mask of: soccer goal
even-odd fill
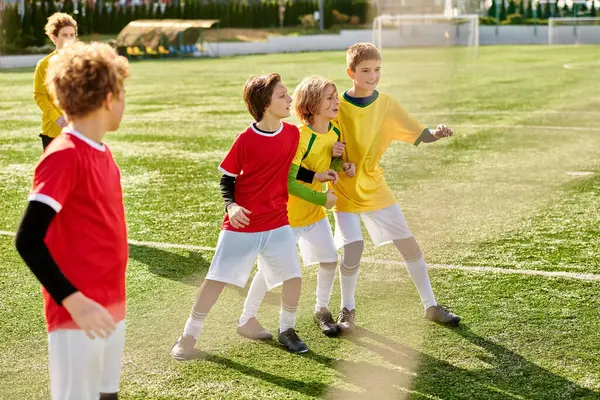
[[[600,17],[565,17],[561,18],[548,18],[548,44],[600,44]]]
[[[380,15],[373,20],[373,44],[380,49],[387,48],[435,46],[468,46],[470,56],[476,58],[478,54],[479,40],[479,16],[470,14],[451,16],[440,14],[424,14],[420,15]]]

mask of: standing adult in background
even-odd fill
[[[62,129],[67,126],[67,122],[65,118],[64,113],[55,103],[46,86],[46,74],[50,58],[63,47],[65,43],[76,39],[77,35],[77,22],[69,15],[65,13],[55,13],[49,17],[45,29],[47,35],[55,45],[56,49],[50,54],[39,61],[36,67],[35,72],[33,90],[35,102],[42,111],[42,119],[40,136],[42,141],[43,148],[46,149],[50,142],[61,133]]]

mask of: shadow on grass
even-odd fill
[[[321,382],[310,381],[293,379],[269,373],[241,363],[220,356],[204,353],[204,360],[216,363],[249,376],[291,391],[318,398],[329,390],[329,385]],[[342,390],[339,392],[345,396],[350,396],[352,393]]]
[[[420,352],[391,340],[379,334],[359,328],[356,333],[350,340],[358,346],[375,353],[394,366],[394,369],[368,365],[362,366],[358,363],[343,362],[338,365],[346,380],[359,386],[371,393],[377,393],[377,399],[422,398],[461,399],[536,399],[600,399],[600,393],[583,387],[529,361],[522,356],[500,345],[473,333],[468,326],[462,325],[451,330],[479,348],[487,354],[479,358],[488,366],[475,369],[465,369]],[[357,395],[349,398],[366,398],[366,395]],[[333,395],[328,398],[342,398]],[[411,391],[410,397],[406,391]]]
[[[202,254],[198,252],[186,251],[186,256],[155,247],[129,244],[129,257],[147,266],[150,272],[159,276],[172,280],[181,282],[193,286],[199,286],[204,278],[211,263],[205,259]]]

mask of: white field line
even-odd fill
[[[586,62],[582,63],[568,63],[563,65],[564,70],[565,69],[578,70],[596,70],[600,68],[600,64],[596,63],[595,64],[589,63],[584,63]]]
[[[542,130],[569,131],[599,132],[600,132],[600,127],[580,127],[574,126],[532,125],[492,124],[452,124],[451,127],[455,129],[458,128],[485,129],[509,129]]]
[[[563,110],[517,110],[513,111],[503,110],[483,110],[479,111],[459,110],[434,110],[427,112],[428,111],[412,112],[411,114],[416,116],[421,115],[475,115],[518,115],[522,116],[533,115],[546,115],[550,114],[567,115],[600,115],[600,111]]]
[[[551,271],[535,270],[502,268],[478,266],[470,266],[439,264],[430,264],[427,266],[432,269],[456,270],[468,272],[474,272],[508,274],[538,276],[562,278],[567,278],[588,281],[600,281],[600,274],[592,274],[578,273],[559,271]],[[404,262],[377,259],[363,258],[360,262],[365,263],[388,265],[394,265],[403,266]]]
[[[567,278],[588,281],[600,281],[600,274],[587,274],[559,271],[526,270],[477,266],[447,265],[449,264],[429,264],[429,268],[433,269],[454,270],[469,272],[494,273],[551,277],[554,278]],[[215,247],[155,242],[128,240],[129,244],[143,246],[167,249],[181,249],[191,251],[215,251]],[[370,264],[391,265],[403,266],[404,262],[367,258],[363,258],[361,262]],[[0,231],[0,236],[9,236],[14,237],[15,233],[7,231]]]

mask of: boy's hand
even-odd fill
[[[342,157],[345,146],[345,142],[336,142],[333,147],[332,156],[335,157]]]
[[[313,180],[319,182],[325,183],[326,182],[332,182],[336,184],[338,179],[338,175],[336,171],[331,169],[321,173],[315,173]]]
[[[251,214],[251,211],[244,208],[235,203],[231,203],[227,208],[227,212],[229,217],[229,220],[233,228],[240,229],[244,228],[248,225],[250,221],[247,215]]]
[[[453,135],[453,131],[445,125],[441,124],[442,125],[438,125],[437,129],[432,133],[433,135],[436,139],[440,139],[449,137]]]
[[[330,209],[334,206],[337,200],[337,197],[334,195],[332,190],[328,190],[326,193],[327,197],[327,202],[326,200],[325,208]]]
[[[57,126],[61,127],[59,128],[64,128],[68,126],[68,124],[64,116],[60,116],[56,121]]]
[[[354,177],[356,173],[356,165],[352,163],[348,163],[344,162],[342,165],[342,169],[346,175],[346,176],[350,177]]]
[[[94,339],[97,337],[102,339],[108,337],[116,328],[114,321],[108,310],[98,303],[82,294],[81,292],[76,292],[64,299],[62,304],[69,313],[77,326],[83,330],[90,339]]]

